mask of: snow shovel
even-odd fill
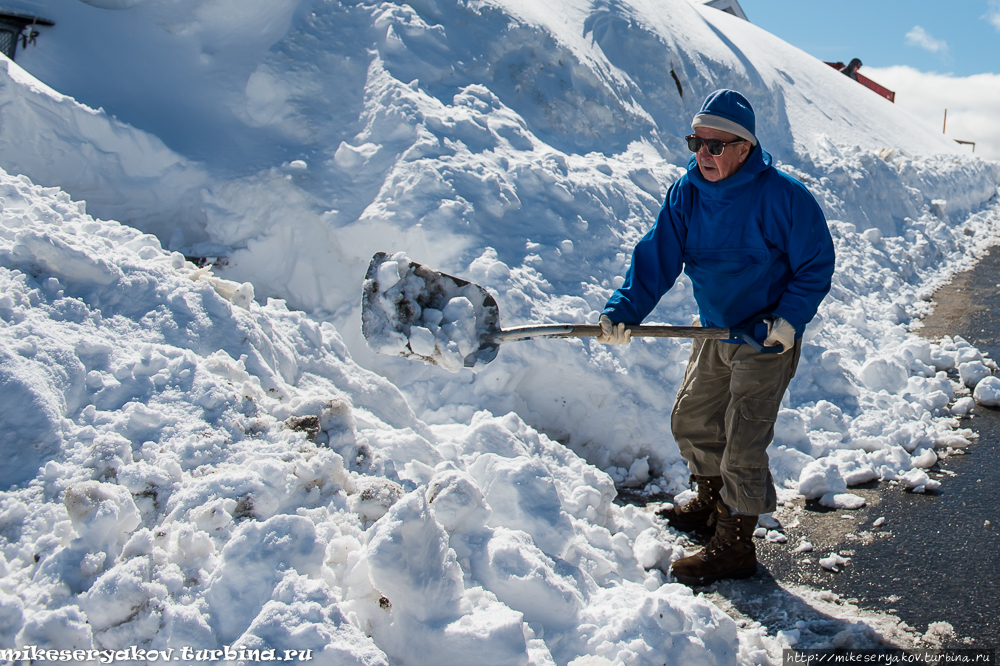
[[[498,307],[494,298],[480,285],[436,271],[406,259],[401,252],[391,256],[379,251],[372,259],[365,277],[362,296],[362,331],[370,348],[378,353],[419,359],[455,372],[464,367],[478,370],[496,358],[500,343],[545,338],[598,337],[601,333],[600,325],[558,324],[522,326],[506,329],[500,329]],[[760,315],[744,328],[650,325],[627,325],[633,336],[720,339],[740,338],[760,353],[778,353],[782,346],[764,347],[754,338],[753,329],[765,319]]]

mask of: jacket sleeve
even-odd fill
[[[616,290],[607,303],[603,312],[615,323],[639,324],[655,307],[661,298],[673,285],[682,270],[683,235],[680,229],[682,222],[679,201],[679,184],[675,183],[668,192],[665,202],[653,227],[636,245],[633,251],[631,263],[621,287]]]
[[[775,231],[783,240],[791,272],[791,278],[773,313],[791,323],[800,337],[808,323],[815,315],[822,300],[830,290],[835,264],[835,252],[832,238],[821,208],[812,195],[803,185],[796,183],[786,220],[778,223]]]

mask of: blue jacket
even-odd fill
[[[656,223],[634,248],[632,261],[622,286],[611,296],[604,311],[614,323],[640,324],[674,283],[682,269],[690,277],[703,326],[735,327],[744,325],[758,314],[782,317],[795,327],[798,338],[830,289],[835,260],[833,243],[823,213],[815,199],[799,181],[773,168],[771,156],[757,145],[738,172],[715,184],[703,178],[692,156],[687,173],[671,186]]]

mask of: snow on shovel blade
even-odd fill
[[[415,358],[441,366],[450,371],[457,372],[464,367],[477,371],[498,356],[498,344],[491,336],[498,330],[499,314],[495,299],[479,285],[432,270],[420,264],[408,261],[402,252],[391,255],[380,251],[372,259],[365,278],[362,297],[362,331],[370,348],[377,353]]]

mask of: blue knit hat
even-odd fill
[[[755,134],[755,115],[753,109],[747,99],[738,92],[727,89],[720,89],[710,94],[706,99],[699,113],[695,115],[692,121],[692,128],[705,127],[716,129],[730,133],[750,141],[751,145],[756,145],[757,141]]]

